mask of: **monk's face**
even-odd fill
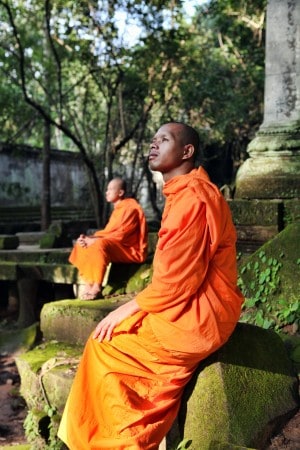
[[[124,194],[124,190],[121,189],[120,181],[118,180],[112,180],[108,183],[106,191],[106,200],[111,203],[115,203],[120,200],[121,200]]]
[[[161,172],[166,180],[178,174],[178,170],[185,160],[185,146],[182,140],[181,133],[182,129],[180,124],[170,123],[172,124],[166,124],[159,128],[159,129],[155,135],[150,146],[149,161],[149,166],[151,170]]]

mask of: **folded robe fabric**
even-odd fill
[[[139,263],[145,260],[147,252],[147,226],[145,216],[141,207],[135,199],[131,198],[125,198],[116,204],[105,228],[94,233],[95,242],[87,248],[83,248],[79,244],[75,244],[70,255],[69,260],[74,266],[78,268],[80,274],[85,281],[92,283],[102,283],[107,265],[111,262],[125,262],[123,263],[135,262]]]
[[[224,344],[232,333],[239,318],[243,298],[237,287],[236,253],[235,249],[236,235],[229,208],[221,193],[210,181],[204,169],[198,168],[186,175],[175,177],[165,184],[164,191],[166,202],[156,251],[154,256],[152,281],[136,298],[141,310],[121,323],[115,330],[111,341],[100,342],[89,338],[70,393],[59,429],[59,437],[73,450],[125,449],[134,450],[153,450],[158,448],[159,444],[170,428],[177,414],[183,389],[200,361]]]

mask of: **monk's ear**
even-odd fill
[[[120,189],[119,192],[119,197],[122,198],[124,197],[125,193],[126,192],[122,189]]]
[[[183,159],[189,159],[193,157],[194,153],[194,146],[192,144],[188,144],[184,146],[183,157]]]

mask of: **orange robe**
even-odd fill
[[[159,444],[170,428],[178,412],[181,397],[184,387],[191,377],[198,363],[225,343],[233,331],[238,320],[243,299],[237,287],[236,253],[235,249],[236,235],[229,208],[221,193],[209,180],[205,170],[201,168],[184,175],[173,178],[164,185],[166,200],[158,242],[153,264],[153,280],[136,298],[141,310],[116,327],[111,341],[100,342],[89,338],[71,390],[60,426],[59,435],[67,444],[71,450],[98,450],[102,449],[119,450],[157,450]]]
[[[147,252],[147,227],[144,213],[137,201],[132,198],[126,198],[117,203],[114,208],[108,223],[104,229],[96,232],[93,236],[99,236],[92,245],[86,248],[81,247],[79,244],[75,244],[68,260],[77,267],[82,278],[87,282],[101,284],[104,277],[107,265],[111,262],[125,262],[123,263],[135,262],[139,263],[145,260]]]

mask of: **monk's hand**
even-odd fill
[[[138,305],[135,300],[131,300],[110,313],[102,320],[97,325],[93,335],[93,338],[101,342],[105,339],[109,341],[111,339],[114,328],[122,322],[123,320],[137,312],[140,311],[140,307]]]
[[[77,240],[78,243],[81,247],[86,248],[93,244],[95,240],[91,237],[81,234]]]

